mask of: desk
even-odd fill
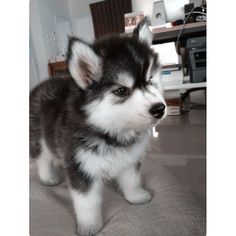
[[[53,78],[60,76],[67,76],[69,75],[68,66],[67,62],[65,61],[61,61],[57,62],[49,63],[48,66],[49,75],[52,79]]]
[[[179,25],[169,28],[161,28],[153,29],[153,44],[161,43],[165,43],[174,41],[177,39],[179,32],[183,27],[183,25]],[[184,29],[182,32],[180,39],[187,39],[185,38],[193,37],[206,36],[206,22],[197,22],[193,23],[185,24]]]
[[[193,83],[188,82],[186,83],[174,85],[163,85],[165,91],[176,90],[180,90],[181,92],[182,93],[187,90],[189,89],[200,88],[206,88],[207,82]]]
[[[161,28],[154,28],[152,29],[153,39],[153,44],[157,44],[171,42],[176,41],[177,38],[180,30],[183,28],[183,25],[177,25],[179,26],[175,26],[168,28],[165,27]],[[185,39],[191,37],[195,37],[206,36],[206,22],[194,22],[196,23],[191,23],[185,24],[184,29],[182,32],[180,39]],[[132,33],[126,33],[123,35],[132,36]]]

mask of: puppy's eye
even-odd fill
[[[129,90],[125,87],[121,87],[116,90],[112,92],[117,96],[122,97],[123,97],[127,96],[129,92]]]

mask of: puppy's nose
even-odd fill
[[[149,111],[152,115],[154,117],[158,119],[161,118],[164,114],[165,109],[165,105],[162,103],[157,103],[153,105]]]

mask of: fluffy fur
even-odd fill
[[[150,49],[151,37],[147,21],[143,21],[137,28],[132,38],[116,36],[101,39],[90,45],[77,38],[70,38],[68,52],[68,62],[71,78],[63,79],[49,79],[38,86],[30,93],[30,149],[31,157],[37,159],[39,177],[44,184],[51,185],[60,183],[59,170],[55,164],[56,160],[64,160],[65,166],[70,183],[70,189],[77,221],[77,234],[82,235],[94,235],[102,229],[103,223],[101,206],[103,179],[116,179],[127,201],[133,204],[141,204],[151,201],[151,194],[141,187],[140,162],[145,155],[145,149],[148,143],[148,135],[147,130],[151,127],[158,124],[166,115],[165,102],[162,95],[162,90],[160,79],[158,56]]]

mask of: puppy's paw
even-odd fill
[[[142,188],[139,189],[126,196],[126,200],[131,204],[144,204],[150,202],[152,198],[152,194],[151,193],[147,191]]]
[[[99,231],[101,231],[103,227],[103,223],[101,222],[97,222],[96,224],[83,226],[82,225],[78,225],[77,228],[77,235],[82,236],[92,236],[96,235]]]
[[[58,173],[54,170],[46,174],[42,175],[40,175],[40,179],[43,185],[51,186],[58,185],[60,182],[61,184],[61,177],[59,175],[59,173]]]

